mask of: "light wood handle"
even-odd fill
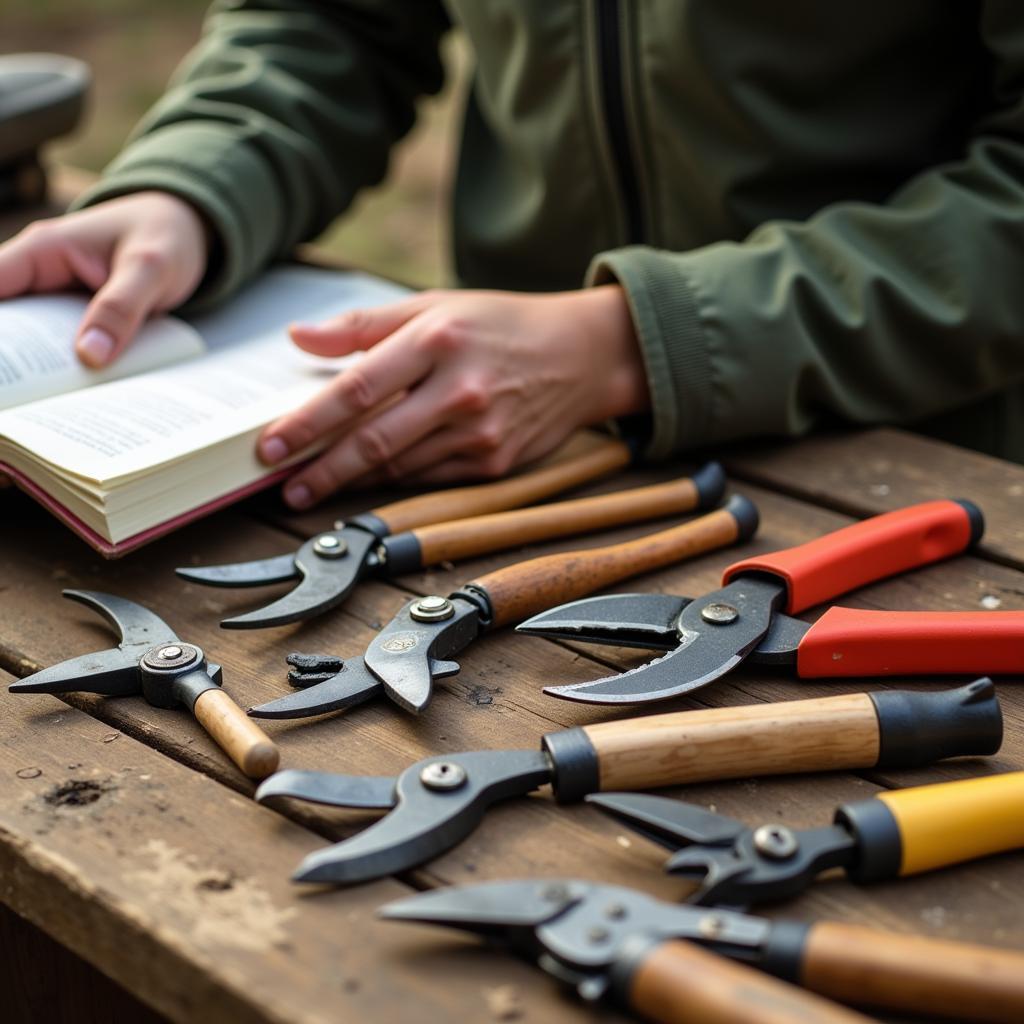
[[[277,747],[263,731],[242,710],[225,691],[216,688],[205,691],[197,698],[193,710],[197,719],[206,731],[246,775],[252,778],[264,778],[275,771],[279,762],[279,752]]]
[[[451,519],[471,517],[521,507],[611,473],[628,465],[631,460],[630,450],[624,442],[602,437],[598,441],[592,440],[596,435],[590,434],[582,441],[574,439],[562,449],[554,459],[535,469],[500,481],[433,492],[392,503],[373,510],[373,514],[387,525],[392,534]]]
[[[739,524],[726,509],[720,509],[682,525],[621,544],[544,556],[503,568],[479,578],[473,584],[485,590],[491,602],[494,627],[520,621],[538,612],[584,596],[612,583],[733,543],[739,536]]]
[[[754,969],[682,941],[669,941],[658,946],[644,958],[633,974],[629,997],[630,1006],[648,1019],[666,1024],[853,1024],[866,1024],[868,1018]]]
[[[654,519],[692,510],[697,506],[699,499],[697,488],[691,478],[681,478],[674,481],[597,496],[439,523],[415,530],[424,566],[459,560],[541,540],[586,533],[628,523]]]
[[[707,780],[868,767],[877,763],[879,755],[879,731],[877,711],[867,693],[813,699],[679,712],[636,719],[587,725],[582,727],[598,754],[601,790],[630,790]]]
[[[829,922],[812,925],[804,950],[802,983],[811,990],[831,998],[885,1009],[963,1021],[994,1022],[998,1024],[1020,1024],[1024,1019],[1024,953],[935,939],[884,933],[860,926]]]

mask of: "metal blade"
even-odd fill
[[[406,768],[395,783],[396,808],[379,821],[353,837],[306,857],[293,877],[296,881],[352,884],[403,871],[436,857],[462,840],[476,828],[488,808],[497,801],[523,795],[550,781],[551,767],[547,756],[540,751],[480,751],[429,758]]]
[[[250,561],[209,566],[175,568],[175,574],[187,581],[214,587],[237,588],[275,584],[300,579],[300,574],[295,565],[295,552],[274,557]]]
[[[794,663],[798,648],[805,635],[811,629],[811,624],[781,613],[776,613],[773,617],[769,631],[751,654],[750,659],[758,664],[773,665],[790,665]]]
[[[346,807],[366,809],[391,809],[396,803],[396,777],[358,776],[289,769],[278,772],[263,781],[256,791],[254,799],[261,804],[270,804],[277,800],[289,798],[338,807]]]
[[[347,527],[309,539],[293,556],[294,574],[302,579],[290,593],[262,608],[223,620],[220,626],[230,629],[250,629],[274,627],[308,619],[323,613],[344,601],[371,563],[377,539],[371,532],[354,527]],[[323,539],[328,537],[335,541],[340,554],[322,554]]]
[[[798,831],[781,824],[768,824],[756,829],[745,828],[729,849],[717,849],[701,846],[682,850],[670,857],[665,866],[667,871],[692,877],[704,877],[699,889],[689,901],[707,904],[743,904],[781,901],[795,896],[806,888],[818,874],[830,868],[851,866],[857,861],[859,842],[846,827],[836,825]]]
[[[545,956],[538,961],[553,973],[580,981],[573,972],[609,968],[630,948],[644,947],[638,940],[661,941],[677,937],[711,945],[718,951],[746,960],[755,959],[769,936],[771,925],[766,920],[718,908],[711,912],[664,902],[626,887],[566,879],[487,883],[422,894],[387,905],[378,912],[381,917],[457,927],[474,933],[506,938],[519,948],[529,949],[522,933],[528,930]]]
[[[569,686],[545,688],[544,692],[553,696],[587,703],[606,704],[639,703],[662,700],[688,693],[707,685],[741,663],[767,634],[775,607],[784,599],[784,587],[781,583],[744,576],[725,587],[692,602],[683,609],[676,626],[680,645],[667,655],[617,676]],[[724,608],[737,612],[729,622],[716,621],[715,613]],[[707,619],[701,614],[706,611],[715,618]]]
[[[673,851],[689,844],[696,844],[716,846],[730,845],[748,829],[746,825],[734,819],[679,800],[654,795],[633,793],[603,793],[587,795],[585,800],[637,832],[666,848]]]
[[[249,709],[248,714],[255,718],[284,719],[304,718],[346,709],[367,701],[383,692],[384,686],[367,667],[362,657],[357,656],[344,662],[341,671],[326,680]]]
[[[72,658],[9,685],[9,693],[59,693],[79,691],[86,691],[108,696],[123,696],[141,691],[141,676],[138,669],[138,658],[135,654],[116,648]]]
[[[67,589],[63,591],[63,596],[86,606],[99,613],[119,634],[121,648],[135,647],[153,647],[179,639],[173,629],[162,619],[141,604],[108,593]]]
[[[478,606],[463,598],[447,599],[451,611],[447,618],[426,622],[416,616],[424,598],[410,600],[371,641],[364,655],[366,666],[383,684],[388,697],[405,710],[417,714],[426,706],[431,698],[433,681],[439,675],[451,675],[458,671],[458,664],[446,660],[448,656],[464,649],[480,632],[480,612]]]
[[[585,896],[590,886],[573,882],[531,881],[500,881],[425,892],[384,905],[376,912],[380,918],[449,925],[472,931],[488,931],[496,927],[535,927],[558,916]]]
[[[690,599],[660,594],[626,594],[601,596],[574,601],[536,615],[516,627],[516,631],[529,635],[566,639],[626,647],[670,650],[678,645],[676,623],[682,610],[690,603]]]

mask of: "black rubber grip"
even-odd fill
[[[986,677],[958,688],[930,692],[880,691],[869,694],[878,715],[880,740],[877,767],[894,768],[922,767],[947,757],[995,754],[1000,749],[1003,735],[1002,713],[992,680]]]
[[[737,522],[739,532],[736,543],[744,542],[752,538],[759,527],[760,518],[757,506],[748,497],[736,494],[731,496],[729,500],[724,507],[726,511],[730,513]]]
[[[381,547],[384,553],[384,569],[387,576],[392,577],[417,571],[423,568],[422,552],[418,538],[412,530],[382,538]]]
[[[707,509],[717,507],[720,503],[725,492],[727,480],[724,468],[717,461],[712,461],[703,465],[692,474],[691,478],[698,492],[698,509]]]
[[[971,535],[968,547],[972,547],[979,542],[984,533],[985,527],[985,521],[983,513],[975,503],[967,499],[951,499],[957,504],[961,506],[967,514],[971,530]]]
[[[846,865],[846,870],[851,879],[861,883],[881,881],[898,877],[902,861],[902,839],[897,820],[883,801],[873,798],[841,806],[835,811],[834,821],[848,829],[857,839],[856,859],[852,864]]]
[[[552,788],[557,801],[561,803],[579,802],[585,796],[600,790],[600,769],[598,755],[586,732],[580,727],[546,734],[542,738],[542,747],[549,756],[553,766]]]

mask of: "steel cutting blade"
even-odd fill
[[[690,602],[689,598],[660,594],[632,594],[599,596],[571,602],[538,614],[517,626],[515,631],[531,635],[628,647],[670,650],[678,645],[677,621],[682,611]]]
[[[696,844],[716,846],[731,845],[748,827],[737,820],[680,800],[650,794],[609,792],[587,795],[584,800],[665,848],[674,851],[689,844]]]
[[[187,581],[214,587],[237,588],[276,584],[298,579],[300,574],[295,565],[295,552],[278,556],[245,562],[230,563],[219,565],[175,568],[175,574]]]
[[[346,709],[367,701],[383,692],[383,684],[369,669],[361,655],[345,660],[340,671],[330,678],[263,704],[250,708],[248,714],[254,718],[283,719],[303,718]]]
[[[547,694],[566,699],[595,704],[620,704],[643,703],[671,698],[702,688],[740,664],[768,632],[774,610],[784,597],[784,585],[765,579],[743,576],[723,588],[690,602],[682,611],[676,625],[678,646],[666,655],[622,674],[587,683],[544,688]],[[724,608],[736,613],[731,618],[721,613]]]
[[[551,767],[547,755],[540,751],[481,751],[432,757],[418,762],[401,773],[395,784],[395,807],[388,815],[356,835],[306,857],[293,877],[295,881],[352,884],[403,871],[436,857],[461,841],[475,829],[489,807],[497,801],[525,794],[550,781]]]
[[[253,629],[280,626],[312,618],[329,610],[344,601],[364,574],[368,565],[376,565],[374,549],[378,542],[376,537],[368,531],[354,527],[345,527],[328,535],[340,543],[340,555],[326,556],[318,552],[318,545],[324,535],[319,535],[305,542],[292,557],[294,571],[287,579],[299,578],[300,582],[289,593],[261,608],[222,620],[221,627],[229,629]]]

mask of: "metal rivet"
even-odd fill
[[[410,615],[414,620],[426,622],[441,621],[451,617],[454,613],[454,605],[449,599],[441,596],[432,595],[421,598],[410,607]]]
[[[758,852],[772,859],[786,859],[794,855],[800,846],[797,837],[793,831],[784,825],[763,825],[755,831],[752,838],[754,847]]]
[[[704,607],[701,611],[701,618],[709,624],[724,625],[734,623],[739,616],[739,611],[733,606],[723,602],[712,602]]]
[[[316,554],[322,557],[330,559],[343,557],[347,552],[348,548],[344,540],[330,533],[324,533],[317,537],[312,548]]]
[[[163,671],[182,668],[199,660],[203,657],[202,651],[193,645],[182,643],[178,644],[170,644],[149,650],[143,658],[143,665],[155,671]]]
[[[703,937],[711,939],[718,937],[725,930],[726,924],[723,918],[716,915],[709,915],[702,918],[699,923],[698,930]]]
[[[613,904],[606,908],[605,915],[612,920],[623,920],[627,915],[627,908],[621,904]]]
[[[452,790],[460,787],[466,782],[467,776],[465,769],[456,763],[443,761],[429,764],[421,770],[420,779],[423,785],[432,790]]]
[[[608,941],[610,937],[610,933],[608,929],[601,926],[596,926],[589,929],[587,933],[588,940],[592,943],[602,943]]]

